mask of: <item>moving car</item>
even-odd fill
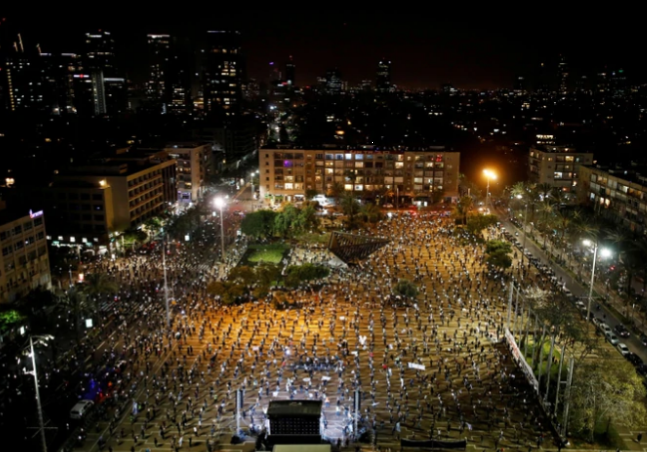
[[[93,400],[87,400],[83,399],[76,403],[70,412],[70,419],[82,419],[91,409],[94,404]]]
[[[625,338],[629,337],[630,333],[624,325],[620,324],[619,324],[614,327],[614,329],[615,333],[619,336]]]
[[[628,347],[623,343],[618,343],[616,346],[619,351],[623,356],[627,356],[630,353]]]

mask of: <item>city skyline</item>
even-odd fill
[[[182,14],[152,19],[134,16],[124,17],[108,13],[97,19],[89,18],[81,24],[71,18],[54,13],[45,20],[17,14],[6,18],[21,33],[27,47],[39,45],[42,52],[81,52],[84,34],[101,29],[109,30],[114,35],[119,59],[129,78],[137,84],[145,83],[147,69],[141,56],[146,50],[146,34],[162,33],[191,38],[195,49],[200,48],[208,30],[228,29],[241,31],[242,48],[247,60],[247,76],[265,82],[269,77],[268,64],[273,61],[282,65],[292,56],[296,69],[299,86],[312,85],[331,68],[339,68],[343,78],[351,84],[357,84],[366,79],[376,82],[376,65],[381,59],[392,60],[392,79],[394,84],[405,89],[436,89],[447,82],[464,89],[492,89],[512,87],[517,75],[532,76],[542,62],[556,73],[560,54],[565,55],[573,74],[592,75],[599,71],[624,69],[634,84],[644,81],[647,72],[632,55],[630,46],[619,44],[631,42],[633,31],[615,33],[613,28],[606,27],[606,33],[600,34],[597,29],[569,26],[569,35],[536,33],[534,26],[510,25],[503,27],[444,22],[439,24],[408,15],[396,15],[392,21],[381,15],[357,17],[353,15],[333,16],[325,14],[314,17],[304,14],[274,12],[261,15],[228,14],[215,19],[201,18],[182,19]]]

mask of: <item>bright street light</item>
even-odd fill
[[[594,255],[593,257],[591,277],[589,290],[588,301],[587,318],[586,316],[587,323],[590,319],[590,316],[592,300],[594,283],[595,273],[599,244],[597,240],[594,242],[588,239],[585,239],[582,241],[585,246],[593,246],[593,251]],[[610,250],[606,248],[602,248],[600,251],[602,257],[608,257],[612,254]]]
[[[225,263],[225,247],[224,230],[223,209],[226,205],[226,201],[223,197],[219,197],[214,199],[214,204],[220,211],[221,235],[221,250],[222,262]]]
[[[487,179],[486,198],[486,205],[488,204],[487,201],[489,200],[490,194],[489,190],[490,182],[491,180],[495,180],[497,179],[497,175],[492,171],[488,169],[484,169],[483,172]]]

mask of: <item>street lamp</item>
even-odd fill
[[[599,245],[598,241],[593,242],[590,240],[586,239],[582,241],[585,246],[593,246],[593,251],[594,255],[593,257],[591,277],[589,291],[588,300],[587,317],[586,316],[587,323],[590,319],[590,316],[592,300],[595,272],[597,258]],[[600,250],[601,257],[609,257],[611,254],[611,250],[604,248]]]
[[[47,452],[47,447],[43,415],[39,390],[37,371],[35,358],[34,341],[35,338],[37,344],[41,344],[47,346],[47,341],[53,339],[53,336],[49,335],[35,335],[29,337],[29,353],[31,358],[33,370],[30,372],[34,379],[35,391],[37,406],[37,410],[41,440],[42,452]]]
[[[527,214],[528,204],[526,201],[525,206],[524,212],[523,233],[522,254],[521,262],[522,268],[524,263],[525,247],[527,232],[527,219],[528,215]],[[517,194],[517,199],[523,199],[523,197],[520,193],[518,196]]]
[[[226,205],[225,198],[219,197],[214,200],[214,204],[220,211],[221,235],[221,244],[222,262],[225,263],[225,249],[224,228],[223,209]]]
[[[497,179],[497,175],[492,171],[484,168],[483,173],[487,178],[486,199],[486,205],[487,207],[490,195],[489,189],[491,180],[495,180]]]
[[[254,212],[255,191],[254,186],[254,177],[259,174],[259,170],[257,170],[252,172],[250,178],[252,192],[251,190],[251,200],[252,206],[251,211]]]

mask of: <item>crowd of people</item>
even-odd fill
[[[207,291],[208,281],[225,276],[227,267],[219,266],[217,230],[194,243],[180,243],[166,248],[166,259],[162,259],[159,247],[145,255],[138,254],[116,261],[106,260],[96,264],[94,270],[111,274],[121,285],[112,305],[120,323],[94,355],[104,368],[119,368],[121,380],[96,429],[88,430],[83,449],[140,450],[163,446],[178,450],[201,445],[211,452],[221,434],[234,432],[236,424],[235,393],[241,389],[244,395],[240,421],[245,432],[262,433],[269,425],[266,414],[269,401],[292,399],[321,400],[323,408],[321,434],[338,446],[348,445],[362,434],[379,447],[395,447],[401,438],[467,439],[484,448],[537,448],[551,432],[528,384],[513,362],[506,346],[501,342],[506,308],[506,278],[521,271],[513,268],[505,274],[489,267],[484,260],[484,246],[456,230],[451,220],[436,216],[419,215],[384,220],[366,233],[388,238],[390,242],[360,265],[334,270],[326,281],[286,293],[299,307],[277,311],[269,299],[227,307]],[[421,291],[415,299],[395,298],[391,289],[401,279],[411,280]],[[291,259],[300,262],[325,262],[322,249],[314,247],[295,252]],[[163,302],[165,260],[167,285],[173,301],[169,328]],[[230,253],[229,267],[235,266],[244,247]],[[354,394],[361,395],[361,411],[354,413]],[[123,307],[137,311],[133,318]]]

